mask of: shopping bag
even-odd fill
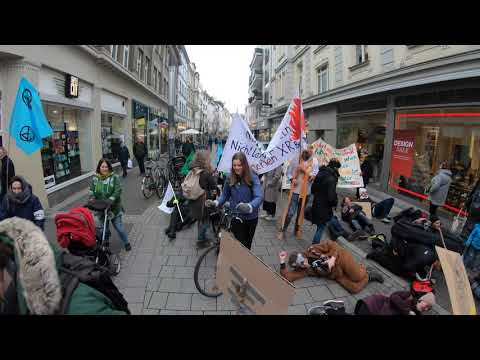
[[[128,159],[127,166],[129,169],[133,168],[133,163],[131,159]]]
[[[451,227],[451,233],[455,235],[460,235],[463,230],[463,228],[465,225],[467,218],[464,214],[466,213],[464,212],[462,208],[454,218]]]

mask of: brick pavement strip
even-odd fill
[[[167,310],[190,310],[191,306],[192,298],[192,294],[170,293],[169,292],[166,307]]]

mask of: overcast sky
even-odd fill
[[[253,56],[253,51],[256,45],[185,45],[190,61],[194,63],[200,75],[200,81],[204,89],[218,100],[225,102],[227,108],[231,113],[235,112],[244,113],[246,104],[248,103],[248,90],[250,71],[249,66]]]

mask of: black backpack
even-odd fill
[[[63,251],[62,256],[62,265],[59,270],[60,282],[61,280],[63,299],[58,314],[66,314],[73,294],[80,283],[83,283],[95,289],[110,299],[114,306],[115,310],[123,311],[130,315],[131,314],[128,308],[128,304],[112,280],[108,269],[99,265],[92,260],[86,257],[81,257]]]

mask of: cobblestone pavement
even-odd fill
[[[193,279],[193,271],[197,259],[202,250],[196,249],[196,225],[177,233],[176,239],[170,241],[164,233],[170,216],[158,210],[159,200],[154,197],[148,200],[143,199],[139,186],[141,179],[137,174],[138,169],[134,168],[124,183],[123,202],[126,210],[125,223],[133,250],[128,253],[122,250],[116,232],[112,231],[112,246],[114,251],[122,253],[122,272],[115,278],[115,282],[126,298],[133,314],[154,315],[186,314],[191,315],[227,315],[236,313],[234,306],[222,296],[215,299],[207,298],[200,294],[195,287]],[[305,315],[309,308],[330,299],[340,299],[345,301],[348,312],[353,312],[356,301],[370,294],[379,293],[389,294],[395,291],[408,288],[408,284],[394,275],[382,269],[373,262],[364,259],[365,253],[361,246],[340,240],[341,245],[349,249],[359,261],[379,269],[384,275],[384,283],[369,283],[363,291],[354,295],[350,294],[334,281],[322,278],[306,278],[295,282],[296,293],[288,313],[298,315]],[[252,247],[253,253],[274,269],[279,272],[278,253],[282,250],[291,251],[302,251],[311,244],[315,228],[306,221],[303,240],[298,240],[293,237],[293,225],[288,229],[286,240],[281,242],[276,238],[277,221],[271,222],[261,219],[256,231]],[[49,238],[54,235],[53,217],[56,211],[62,211],[80,204],[86,199],[86,195],[69,204],[63,204],[63,208],[57,208],[49,212],[46,228]],[[213,272],[214,257],[206,262],[204,273]],[[286,196],[278,203],[277,220],[281,216]],[[430,312],[434,314],[447,314],[443,308],[437,306]]]

